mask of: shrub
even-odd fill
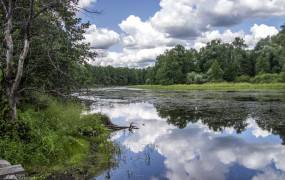
[[[264,74],[260,74],[254,77],[251,81],[251,82],[256,83],[272,83],[281,82],[281,80],[279,74],[270,74],[266,73]]]
[[[149,79],[146,79],[145,83],[147,84],[151,84],[151,79],[147,78]]]
[[[192,83],[199,84],[204,83],[208,80],[206,80],[206,76],[204,74],[200,74],[195,72],[190,72],[192,73],[188,73],[187,76],[187,83],[190,84],[194,84]]]

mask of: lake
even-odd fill
[[[132,123],[140,128],[131,132],[126,130],[113,133],[110,139],[120,147],[120,153],[116,156],[117,165],[104,172],[99,176],[93,178],[98,180],[107,179],[121,180],[128,179],[154,180],[159,179],[184,180],[188,179],[203,180],[231,180],[240,179],[244,180],[251,179],[257,180],[276,179],[285,179],[285,126],[285,92],[277,91],[236,92],[206,91],[190,91],[186,92],[170,91],[157,91],[122,88],[104,88],[92,91],[90,95],[82,95],[81,98],[91,100],[89,113],[100,112],[107,115],[116,125],[128,125]]]

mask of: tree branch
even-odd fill
[[[14,45],[12,35],[12,26],[13,10],[12,12],[13,7],[12,0],[9,0],[9,10],[7,10],[7,14],[6,15],[7,21],[5,25],[4,35],[5,37],[5,42],[7,47],[6,54],[6,72],[5,76],[6,76],[8,82],[10,82],[12,74],[12,64],[14,49]],[[4,3],[4,1],[2,0],[1,1]]]
[[[86,9],[78,6],[76,7],[88,13],[97,14],[102,14],[102,11],[92,10]]]
[[[3,0],[1,0],[2,6],[6,14],[8,14],[8,11],[6,6]]]
[[[37,17],[46,11],[54,7],[57,7],[55,6],[59,4],[59,2],[55,1],[57,2],[52,2],[46,5],[33,16],[33,19],[37,18]]]
[[[32,20],[33,15],[34,11],[34,0],[30,0],[29,15],[28,20],[27,20],[24,34],[25,39],[24,40],[24,47],[20,55],[18,62],[18,67],[16,77],[13,84],[11,91],[11,95],[14,96],[17,91],[21,81],[23,73],[24,63],[25,60],[27,56],[30,46],[30,32]]]
[[[50,53],[48,50],[48,58],[52,66],[59,72],[63,75],[67,77],[68,79],[72,81],[78,86],[80,85],[71,77],[66,73],[61,70],[58,66],[56,66],[50,55]]]

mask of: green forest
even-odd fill
[[[237,38],[231,43],[224,43],[220,40],[214,40],[208,43],[207,46],[202,48],[198,51],[194,49],[189,50],[179,44],[174,48],[157,57],[155,65],[145,69],[115,68],[110,66],[106,67],[96,67],[88,66],[89,78],[89,84],[113,85],[158,84],[162,85],[181,84],[200,84],[208,82],[238,82],[261,83],[285,82],[285,29],[282,27],[281,31],[275,36],[266,38],[258,42],[254,49],[249,50],[243,39]]]

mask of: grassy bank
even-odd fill
[[[71,101],[64,101],[41,95],[37,98],[30,100],[28,104],[23,105],[20,111],[18,122],[12,125],[6,122],[1,122],[0,143],[0,159],[5,159],[14,164],[22,164],[30,176],[36,177],[41,179],[48,176],[53,176],[56,180],[58,174],[63,174],[67,175],[70,171],[75,176],[79,175],[79,179],[94,175],[110,165],[112,155],[115,150],[113,144],[108,141],[110,131],[105,128],[104,124],[108,119],[106,116],[98,114],[86,115],[81,114],[83,107],[78,103]]]
[[[186,85],[182,84],[174,85],[143,85],[131,86],[131,87],[144,89],[161,90],[184,90],[182,91],[191,90],[223,90],[227,91],[232,90],[285,90],[285,83],[269,83],[263,84],[243,83],[206,83],[204,84],[192,84]]]

